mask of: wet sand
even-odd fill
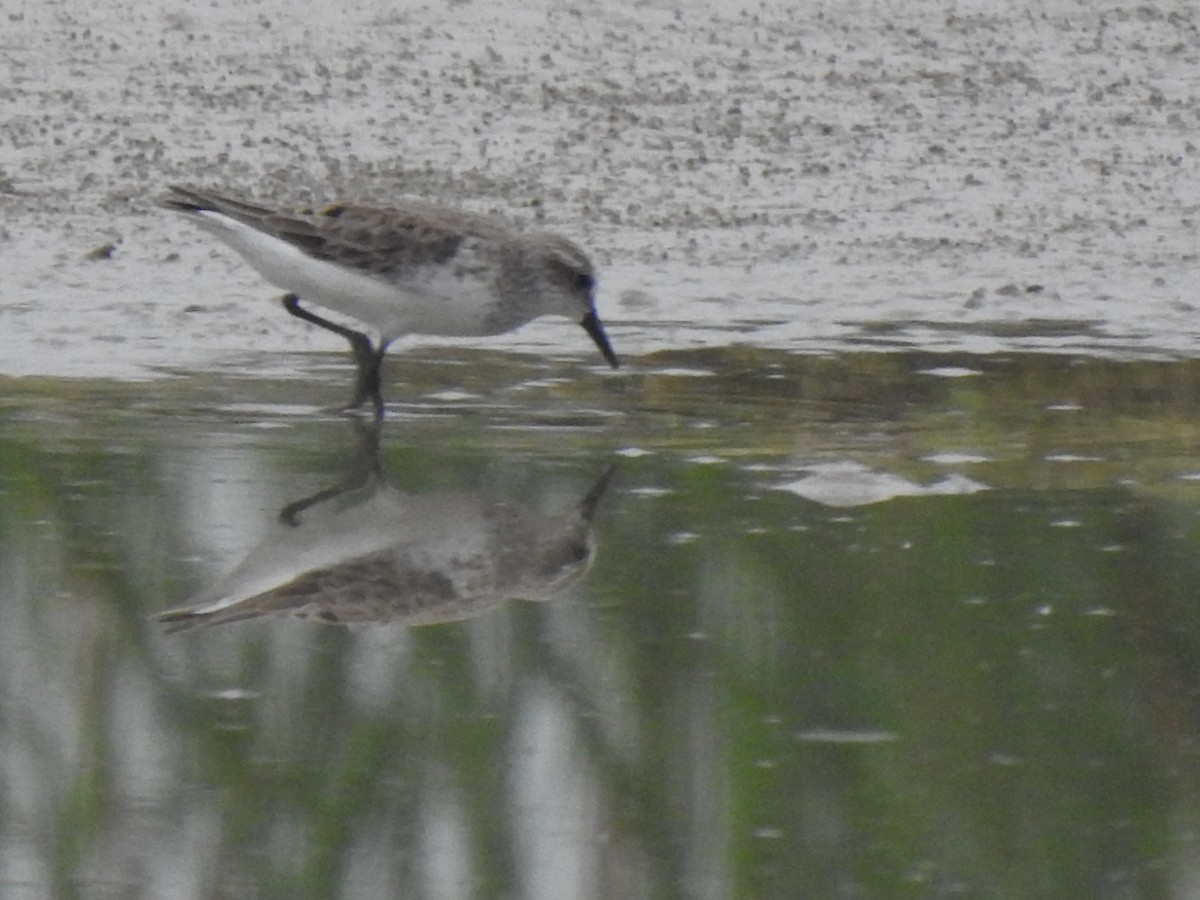
[[[602,269],[600,306],[617,349],[628,359],[666,349],[741,344],[815,352],[901,347],[981,353],[1029,349],[1129,358],[1200,354],[1194,285],[1200,79],[1198,10],[1183,3],[1097,9],[1088,4],[1052,2],[1033,12],[1020,5],[640,3],[597,8],[563,3],[354,3],[340,9],[275,0],[218,7],[68,3],[23,4],[7,14],[1,39],[9,77],[0,94],[0,255],[6,275],[0,294],[0,374],[140,378],[173,369],[294,367],[279,351],[340,349],[339,342],[290,319],[272,302],[278,293],[229,252],[152,205],[163,186],[176,180],[224,187],[283,204],[422,196],[558,230],[587,246]],[[488,346],[585,358],[591,349],[572,324],[544,321]]]

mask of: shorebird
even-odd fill
[[[547,232],[523,232],[496,220],[470,212],[414,201],[383,208],[342,203],[283,212],[191,186],[171,186],[161,205],[187,215],[195,224],[222,240],[271,283],[286,290],[281,303],[290,314],[349,340],[358,371],[349,409],[370,401],[382,415],[381,364],[388,345],[402,335],[484,336],[509,332],[545,314],[576,317],[613,369],[620,365],[595,310],[595,271],[585,252],[567,239]],[[376,333],[375,344],[366,333],[332,321],[301,304],[301,300],[352,317]]]

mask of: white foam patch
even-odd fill
[[[986,485],[958,474],[950,474],[928,485],[921,485],[898,475],[873,470],[855,462],[841,461],[808,467],[804,478],[778,485],[774,487],[829,507],[852,507],[872,504],[903,497],[936,496],[970,494],[989,489]]]

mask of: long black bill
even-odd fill
[[[619,367],[619,361],[610,344],[603,327],[595,312],[591,311],[585,315],[581,323],[583,327],[596,344],[606,361],[615,369]]]

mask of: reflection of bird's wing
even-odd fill
[[[218,608],[191,607],[165,613],[159,618],[176,629],[233,622],[283,612],[336,624],[403,619],[410,624],[425,624],[465,617],[475,612],[475,607],[446,569],[416,566],[402,548],[393,548],[326,567],[311,570],[278,587]]]

